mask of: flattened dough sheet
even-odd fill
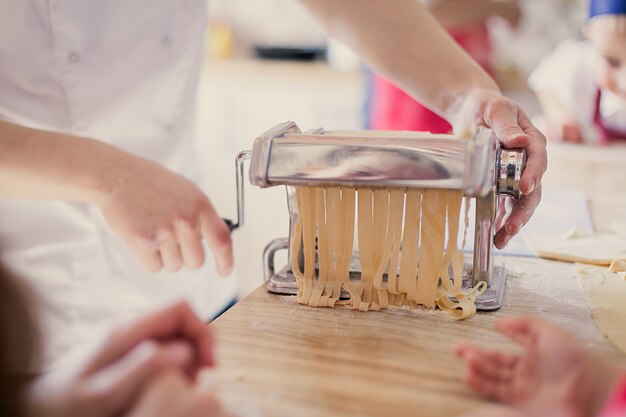
[[[609,272],[606,268],[596,266],[577,264],[577,275],[586,298],[593,318],[603,334],[617,347],[626,354],[626,281],[616,273]]]
[[[626,261],[626,236],[618,234],[598,233],[573,233],[565,235],[543,234],[533,234],[526,237],[526,241],[533,250],[537,256],[552,259],[569,262],[577,262],[608,267],[615,260],[622,260]]]

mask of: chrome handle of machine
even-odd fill
[[[231,232],[243,225],[244,221],[244,161],[251,159],[252,151],[248,150],[239,152],[235,159],[236,180],[237,202],[237,218],[236,223],[229,219],[223,219]]]
[[[496,152],[496,178],[495,185],[487,195],[476,199],[476,217],[474,244],[474,253],[472,277],[472,286],[482,281],[490,284],[493,268],[492,252],[495,229],[495,219],[498,208],[498,202],[497,195],[507,195],[517,199],[521,198],[520,181],[526,162],[526,152],[522,149],[506,149],[497,147]]]
[[[473,266],[471,278],[471,283],[473,287],[484,280],[489,286],[493,268],[492,250],[495,230],[494,227],[498,201],[495,186],[486,197],[476,197],[474,247],[473,262]]]
[[[522,149],[510,149],[498,148],[496,155],[496,176],[497,174],[496,185],[497,193],[501,195],[508,195],[518,199],[522,197],[522,193],[520,189],[520,181],[526,162],[526,152]]]
[[[267,282],[273,277],[275,273],[274,258],[275,253],[279,251],[288,249],[289,245],[289,238],[276,238],[269,243],[265,248],[263,254],[263,275],[266,282]]]

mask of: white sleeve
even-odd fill
[[[535,91],[544,91],[552,89],[555,84],[562,84],[573,81],[574,76],[585,52],[585,42],[578,42],[570,40],[562,41],[550,54],[545,56],[531,74],[528,81],[531,88]]]

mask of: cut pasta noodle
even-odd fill
[[[462,289],[463,253],[458,247],[459,223],[461,212],[462,192],[455,190],[409,189],[402,188],[296,187],[297,221],[293,226],[291,240],[291,266],[298,284],[297,299],[299,303],[317,307],[333,307],[338,304],[363,311],[384,309],[393,306],[401,308],[438,308],[458,319],[466,318],[476,313],[475,300],[487,288],[484,282],[468,290]],[[357,247],[360,273],[351,275],[351,263],[355,242]],[[343,290],[349,295],[346,299],[341,299]],[[466,202],[465,219],[470,202]]]

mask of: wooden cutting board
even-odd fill
[[[495,313],[483,313],[462,322],[452,321],[442,315],[428,311],[393,310],[364,313],[343,308],[321,309],[298,305],[294,297],[269,294],[262,286],[211,325],[217,335],[219,368],[206,376],[205,384],[217,392],[228,408],[244,416],[423,416],[430,417],[452,416],[489,404],[468,390],[462,381],[464,366],[451,352],[455,344],[462,341],[512,351],[517,348],[493,331],[493,323],[499,317],[531,314],[541,316],[574,332],[588,348],[600,355],[626,365],[626,359],[601,334],[592,319],[572,264],[529,258],[505,258],[506,263],[511,272],[503,309]]]

